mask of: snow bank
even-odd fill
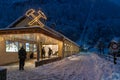
[[[51,80],[119,80],[120,78],[120,71],[117,70],[119,70],[118,66],[114,65],[114,64],[103,59],[102,59],[95,54],[86,55],[80,54],[78,55],[74,55],[70,57],[68,57],[60,61],[59,61],[45,65],[42,66],[37,68],[32,72],[35,72],[37,75],[37,79],[39,79],[44,80],[42,79]],[[43,76],[42,78],[40,77]]]
[[[18,66],[9,67],[8,69],[7,76],[7,80],[120,80],[120,65],[115,65],[111,62],[104,60],[106,59],[101,58],[96,54],[94,54],[90,52],[84,53],[82,51],[82,53],[65,58],[59,61],[48,64],[35,68],[34,69],[32,65],[27,63],[25,66],[25,71],[20,71],[18,70]]]

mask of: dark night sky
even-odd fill
[[[98,39],[97,37],[101,37],[100,35],[107,34],[103,36],[102,37],[111,39],[112,36],[109,36],[113,34],[111,33],[116,33],[115,36],[118,35],[120,35],[119,29],[117,28],[120,28],[120,0],[0,0],[0,12],[1,10],[0,17],[0,27],[3,28],[4,28],[10,24],[25,13],[29,8],[33,8],[37,10],[39,9],[39,8],[43,10],[43,11],[47,16],[48,17],[47,24],[49,26],[54,23],[56,24],[56,30],[60,32],[71,39],[75,41],[79,41],[80,37],[81,39],[81,34],[83,31],[85,24],[87,20],[88,14],[90,13],[89,21],[87,23],[86,37],[90,37],[89,39],[93,40],[94,37],[95,39],[95,34],[98,34],[95,40]],[[94,7],[91,12],[90,9],[92,3],[96,3],[93,5],[96,7]],[[101,34],[97,31],[100,31],[101,29]],[[109,26],[110,28],[107,27]],[[113,29],[110,29],[111,28]]]
[[[120,5],[120,0],[110,0],[113,2],[118,5]]]

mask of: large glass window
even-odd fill
[[[24,43],[19,42],[19,51],[22,46],[25,48]]]
[[[26,43],[26,51],[29,52],[30,50],[30,44],[28,43]]]
[[[43,45],[43,46],[45,50],[45,55],[48,55],[49,48],[51,48],[52,52],[53,52],[52,55],[58,55],[58,45]]]
[[[34,52],[33,51],[33,44],[30,44],[30,51]]]
[[[33,46],[34,52],[38,51],[37,50],[37,45],[35,43]]]
[[[6,52],[18,52],[18,42],[14,42],[14,41],[7,40],[6,43]]]

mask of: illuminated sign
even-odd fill
[[[27,16],[31,19],[33,19],[27,24],[30,25],[35,25],[36,22],[40,27],[44,27],[44,25],[40,20],[41,18],[46,20],[47,18],[43,12],[39,10],[37,13],[34,9],[31,9],[26,12],[26,16]]]

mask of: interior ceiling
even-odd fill
[[[3,38],[12,39],[10,38],[21,39],[31,41],[35,41],[35,42],[39,41],[44,43],[45,44],[58,44],[58,40],[55,39],[44,35],[45,34],[39,34],[34,33],[30,34],[17,34],[7,35],[3,35]]]

